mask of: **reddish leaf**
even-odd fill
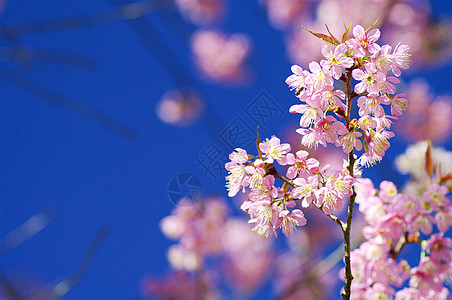
[[[452,180],[452,174],[447,174],[443,176],[442,176],[440,180],[440,182],[441,184],[447,182],[447,181]]]
[[[340,42],[337,38],[336,39],[330,31],[327,25],[325,25],[326,28],[330,36],[336,44],[337,45],[341,44],[340,43]]]
[[[331,44],[335,46],[336,46],[340,43],[336,43],[334,39],[331,37],[327,35],[319,33],[312,32],[312,31],[304,27],[302,27],[312,34],[317,37],[326,42]]]
[[[428,144],[425,156],[425,170],[431,179],[434,171],[434,166],[431,151],[431,144],[430,140],[428,140]]]
[[[437,170],[436,174],[437,172],[437,178],[439,178],[441,183],[442,178],[441,165],[440,163],[439,163],[436,172]]]
[[[260,142],[260,138],[259,131],[258,132],[259,124],[256,129],[257,133],[256,144],[258,153],[260,158],[262,158],[262,151],[261,151],[259,146]]]

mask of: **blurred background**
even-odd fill
[[[335,299],[341,284],[337,279],[341,254],[324,259],[340,245],[340,233],[331,220],[311,215],[311,226],[291,240],[284,237],[262,241],[248,236],[247,217],[239,208],[241,199],[227,199],[224,164],[233,148],[242,147],[255,154],[256,125],[262,139],[276,135],[297,149],[301,139],[295,132],[300,117],[287,111],[298,100],[284,83],[294,63],[305,68],[310,61],[320,59],[322,43],[300,27],[326,33],[325,23],[338,38],[350,22],[368,27],[378,18],[376,27],[382,30],[380,45],[387,43],[395,47],[399,41],[409,45],[412,52],[412,63],[398,88],[408,94],[412,105],[395,127],[396,136],[382,163],[363,173],[378,183],[387,178],[401,187],[407,178],[398,174],[394,161],[410,144],[430,138],[434,146],[451,149],[452,108],[450,79],[452,46],[451,1],[397,0],[346,1],[342,0],[305,1],[299,0],[173,0],[138,1],[118,0],[70,0],[66,1],[0,0],[0,255],[0,282],[2,299],[121,299],[183,299],[179,296],[164,296],[179,288],[189,295],[191,280],[200,276],[209,299],[297,299]],[[180,196],[186,196],[195,202],[187,204],[187,212],[209,197],[217,205],[219,231],[229,234],[222,250],[212,250],[201,271],[185,273],[170,265],[166,253],[173,243],[161,230],[161,220],[180,207]],[[329,148],[314,154],[321,159],[341,164],[342,154]],[[298,291],[290,283],[297,280],[324,287],[320,296],[308,288]],[[249,244],[260,245],[252,257],[245,257],[240,249],[231,250],[237,243],[249,249]],[[306,280],[306,270],[321,268],[322,272]],[[257,257],[262,257],[256,267],[250,262]]]

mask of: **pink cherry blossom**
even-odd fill
[[[283,233],[288,237],[292,235],[294,230],[297,226],[301,226],[305,225],[307,221],[306,220],[302,211],[298,209],[294,209],[290,214],[288,210],[281,211],[279,216],[280,218],[279,224],[274,227],[277,227],[281,226]]]
[[[329,71],[323,68],[316,62],[312,62],[309,64],[309,68],[311,72],[307,77],[305,81],[308,84],[313,86],[314,90],[319,91],[320,91],[327,87],[332,87],[333,85],[333,79]]]
[[[369,150],[370,153],[375,153],[377,156],[382,157],[384,156],[386,150],[389,148],[390,144],[388,140],[389,138],[394,137],[394,133],[388,131],[382,130],[377,131],[371,130],[369,131],[370,135],[370,141],[368,142]]]
[[[286,164],[285,157],[285,155],[289,152],[291,148],[289,144],[285,143],[284,144],[280,144],[280,139],[274,136],[273,135],[271,139],[259,144],[259,147],[263,154],[266,154],[266,158],[264,162],[271,163],[273,163],[275,159],[276,160],[277,160],[279,164]]]
[[[358,132],[352,131],[346,134],[339,137],[338,142],[343,148],[344,153],[350,153],[354,148],[358,151],[362,151],[362,143],[358,138],[362,136],[362,134]]]
[[[398,94],[393,97],[391,101],[391,114],[395,116],[401,116],[404,110],[405,112],[406,110],[408,105],[408,101],[405,94]]]
[[[385,180],[381,182],[379,187],[380,189],[379,197],[383,200],[383,201],[388,203],[391,202],[394,197],[397,196],[398,192],[396,185],[393,182]]]
[[[431,208],[436,211],[443,207],[450,206],[451,202],[450,201],[446,196],[449,192],[447,187],[438,185],[439,184],[433,184],[428,187],[428,190],[424,192],[423,196],[423,200],[430,205]]]
[[[320,120],[321,114],[321,112],[317,108],[306,105],[298,104],[300,105],[295,105],[291,106],[290,111],[292,113],[298,113],[302,114],[301,118],[299,123],[301,127],[309,127],[315,123],[316,121]]]
[[[300,66],[296,65],[291,65],[291,70],[293,74],[288,77],[287,78],[285,82],[290,86],[291,90],[296,89],[294,90],[299,90],[306,87],[305,78],[309,75],[309,71],[303,70]]]
[[[327,110],[335,107],[339,107],[345,110],[346,109],[345,104],[340,100],[345,98],[345,93],[340,90],[329,90],[325,89],[325,90],[314,93],[310,98],[306,99],[306,102],[311,106],[319,109],[323,112]]]
[[[352,30],[354,37],[345,42],[347,46],[354,49],[354,55],[358,57],[362,57],[366,56],[366,49],[369,53],[374,54],[380,50],[380,46],[375,43],[380,37],[380,31],[377,29],[373,29],[366,33],[363,27],[357,24]]]
[[[354,90],[357,94],[361,94],[367,91],[370,94],[374,95],[378,95],[380,89],[380,85],[386,81],[386,77],[384,73],[377,71],[375,65],[369,63],[365,65],[365,71],[358,69],[353,70],[352,74],[353,78],[361,82],[356,85],[355,86]]]
[[[293,179],[297,177],[301,173],[307,171],[311,173],[315,173],[318,171],[319,163],[316,159],[312,158],[307,158],[309,154],[308,152],[303,150],[298,150],[295,157],[292,153],[287,154],[286,158],[288,163],[286,164],[291,165],[287,170],[286,177]]]
[[[302,204],[302,208],[307,208],[310,204],[312,202],[315,191],[317,191],[319,183],[319,180],[317,175],[313,175],[315,176],[309,176],[307,180],[304,178],[297,178],[294,180],[295,188],[293,189],[291,194],[294,199],[303,199]]]
[[[231,197],[235,196],[241,189],[249,185],[249,175],[246,170],[246,166],[243,164],[248,161],[248,157],[246,151],[242,149],[238,148],[234,152],[229,155],[231,162],[226,163],[225,168],[229,171],[229,175],[226,178],[227,182],[226,186],[229,192],[227,196]]]
[[[360,117],[367,115],[373,114],[377,117],[382,117],[385,113],[383,108],[380,104],[385,103],[387,98],[383,96],[379,96],[374,94],[375,95],[369,95],[369,97],[363,96],[361,96],[358,100],[359,114]]]
[[[254,228],[252,230],[265,237],[267,237],[272,234],[277,234],[274,227],[279,218],[279,213],[281,212],[281,208],[275,204],[273,204],[269,201],[257,201],[250,207],[249,211],[251,218],[248,223],[254,224]]]
[[[436,213],[435,218],[436,224],[440,232],[446,232],[452,224],[452,207],[448,206],[448,207],[442,209],[438,212]]]
[[[452,239],[444,236],[443,232],[438,234],[431,235],[422,248],[424,250],[430,250],[430,257],[435,264],[441,269],[445,268],[449,268],[452,261],[452,254],[451,250],[452,246]]]
[[[327,186],[321,188],[315,191],[314,193],[316,197],[316,205],[322,208],[322,210],[326,213],[324,214],[329,214],[333,213],[333,210],[336,210],[342,208],[342,206],[343,198],[338,195],[334,190],[333,187],[334,183],[332,181],[328,181],[328,182]]]
[[[327,69],[331,71],[332,77],[337,80],[341,77],[342,73],[342,67],[347,68],[353,67],[354,61],[351,57],[346,57],[345,54],[347,51],[347,46],[343,43],[335,46],[334,53],[326,44],[322,48],[322,53],[326,59],[321,61],[322,67]]]
[[[369,198],[374,196],[376,194],[376,190],[374,185],[372,181],[368,178],[358,178],[357,180],[356,178],[355,191],[357,195],[356,198],[356,202],[358,203],[365,204]]]
[[[403,69],[408,69],[409,65],[410,57],[411,56],[408,52],[410,48],[406,45],[399,43],[398,43],[394,50],[393,55],[394,61],[396,62],[396,66],[393,66],[392,70],[395,76],[400,76],[400,70],[396,67],[399,67]]]

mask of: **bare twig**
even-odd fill
[[[101,26],[121,21],[140,18],[162,7],[170,4],[171,2],[167,0],[155,1],[145,1],[126,4],[100,13],[50,20],[39,21],[8,25],[0,27],[0,38],[10,44],[8,49],[10,56],[20,64],[22,68],[28,69],[32,53],[25,48],[19,39],[23,35],[40,34]],[[105,128],[130,140],[134,140],[137,134],[135,130],[122,123],[115,121],[103,112],[88,105],[71,98],[60,95],[22,75],[6,67],[2,66],[0,70],[0,78],[13,84],[25,90],[47,102],[50,104],[71,110],[95,121]],[[86,67],[86,60],[83,60],[78,62]],[[60,57],[64,62],[68,63],[67,59]]]
[[[18,289],[17,289],[2,270],[0,270],[0,281],[3,293],[8,297],[5,299],[21,300],[25,300],[26,298],[22,296]]]
[[[0,39],[10,39],[25,35],[43,34],[47,33],[82,29],[107,25],[121,21],[134,19],[142,17],[164,6],[169,5],[170,1],[166,0],[158,1],[150,1],[144,0],[144,1],[127,4],[114,9],[110,9],[100,13],[49,20],[22,23],[20,24],[7,25],[0,28]]]
[[[99,231],[94,239],[90,244],[82,260],[78,266],[72,274],[67,278],[60,282],[55,286],[49,299],[52,300],[60,299],[64,296],[75,286],[76,286],[86,272],[89,268],[96,254],[97,253],[109,234],[111,230],[109,227],[103,226]]]
[[[64,64],[84,69],[90,71],[96,71],[99,67],[100,64],[98,60],[82,54],[67,50],[39,49],[32,49],[27,47],[18,49],[9,48],[1,49],[0,52],[0,62],[16,62],[22,65],[25,64],[23,68],[27,71],[31,69],[27,64],[38,61],[52,63]]]
[[[42,230],[56,217],[57,213],[56,209],[50,208],[45,208],[40,212],[36,214],[29,219],[21,225],[15,229],[3,238],[0,242],[0,257],[6,254],[34,236]]]
[[[183,60],[182,61],[176,52],[163,35],[156,29],[154,25],[149,19],[144,16],[140,17],[127,19],[127,22],[139,39],[143,45],[158,61],[171,77],[174,84],[181,90],[190,89],[194,89],[201,95],[205,105],[205,109],[209,111],[203,115],[200,121],[203,126],[213,138],[217,138],[218,134],[223,131],[226,127],[222,120],[223,119],[209,99],[205,94]],[[128,0],[109,0],[114,6],[119,2],[124,2]],[[118,11],[123,14],[122,6],[117,6]],[[177,38],[179,37],[174,31],[173,36]],[[158,15],[154,14],[154,19],[158,19]],[[172,30],[168,28],[170,32]]]
[[[26,77],[11,69],[4,66],[0,66],[0,78],[22,88],[37,97],[54,106],[63,108],[72,111],[96,122],[104,128],[117,134],[131,141],[136,139],[137,133],[136,131],[127,125],[113,119],[105,113],[98,109],[88,105],[80,101],[57,93],[35,81]]]

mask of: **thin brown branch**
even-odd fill
[[[351,267],[351,258],[350,260],[351,253],[350,238],[351,226],[356,195],[355,189],[352,186],[352,194],[350,197],[347,216],[347,220],[345,226],[343,227],[344,241],[344,251],[345,273],[345,278],[344,291],[342,295],[343,300],[349,300],[351,296],[351,285],[353,278]],[[351,89],[351,81],[352,75],[351,70],[347,70],[347,81],[345,82],[347,99],[347,108],[345,120],[348,129],[350,122],[352,99],[353,100]],[[348,170],[350,175],[353,176],[354,167],[355,161],[353,150],[349,154],[349,160]]]
[[[345,223],[341,221],[338,217],[333,214],[326,214],[326,215],[339,225],[341,227],[342,231],[345,225]],[[310,203],[314,206],[319,209],[323,212],[322,208],[316,205],[315,203]]]

